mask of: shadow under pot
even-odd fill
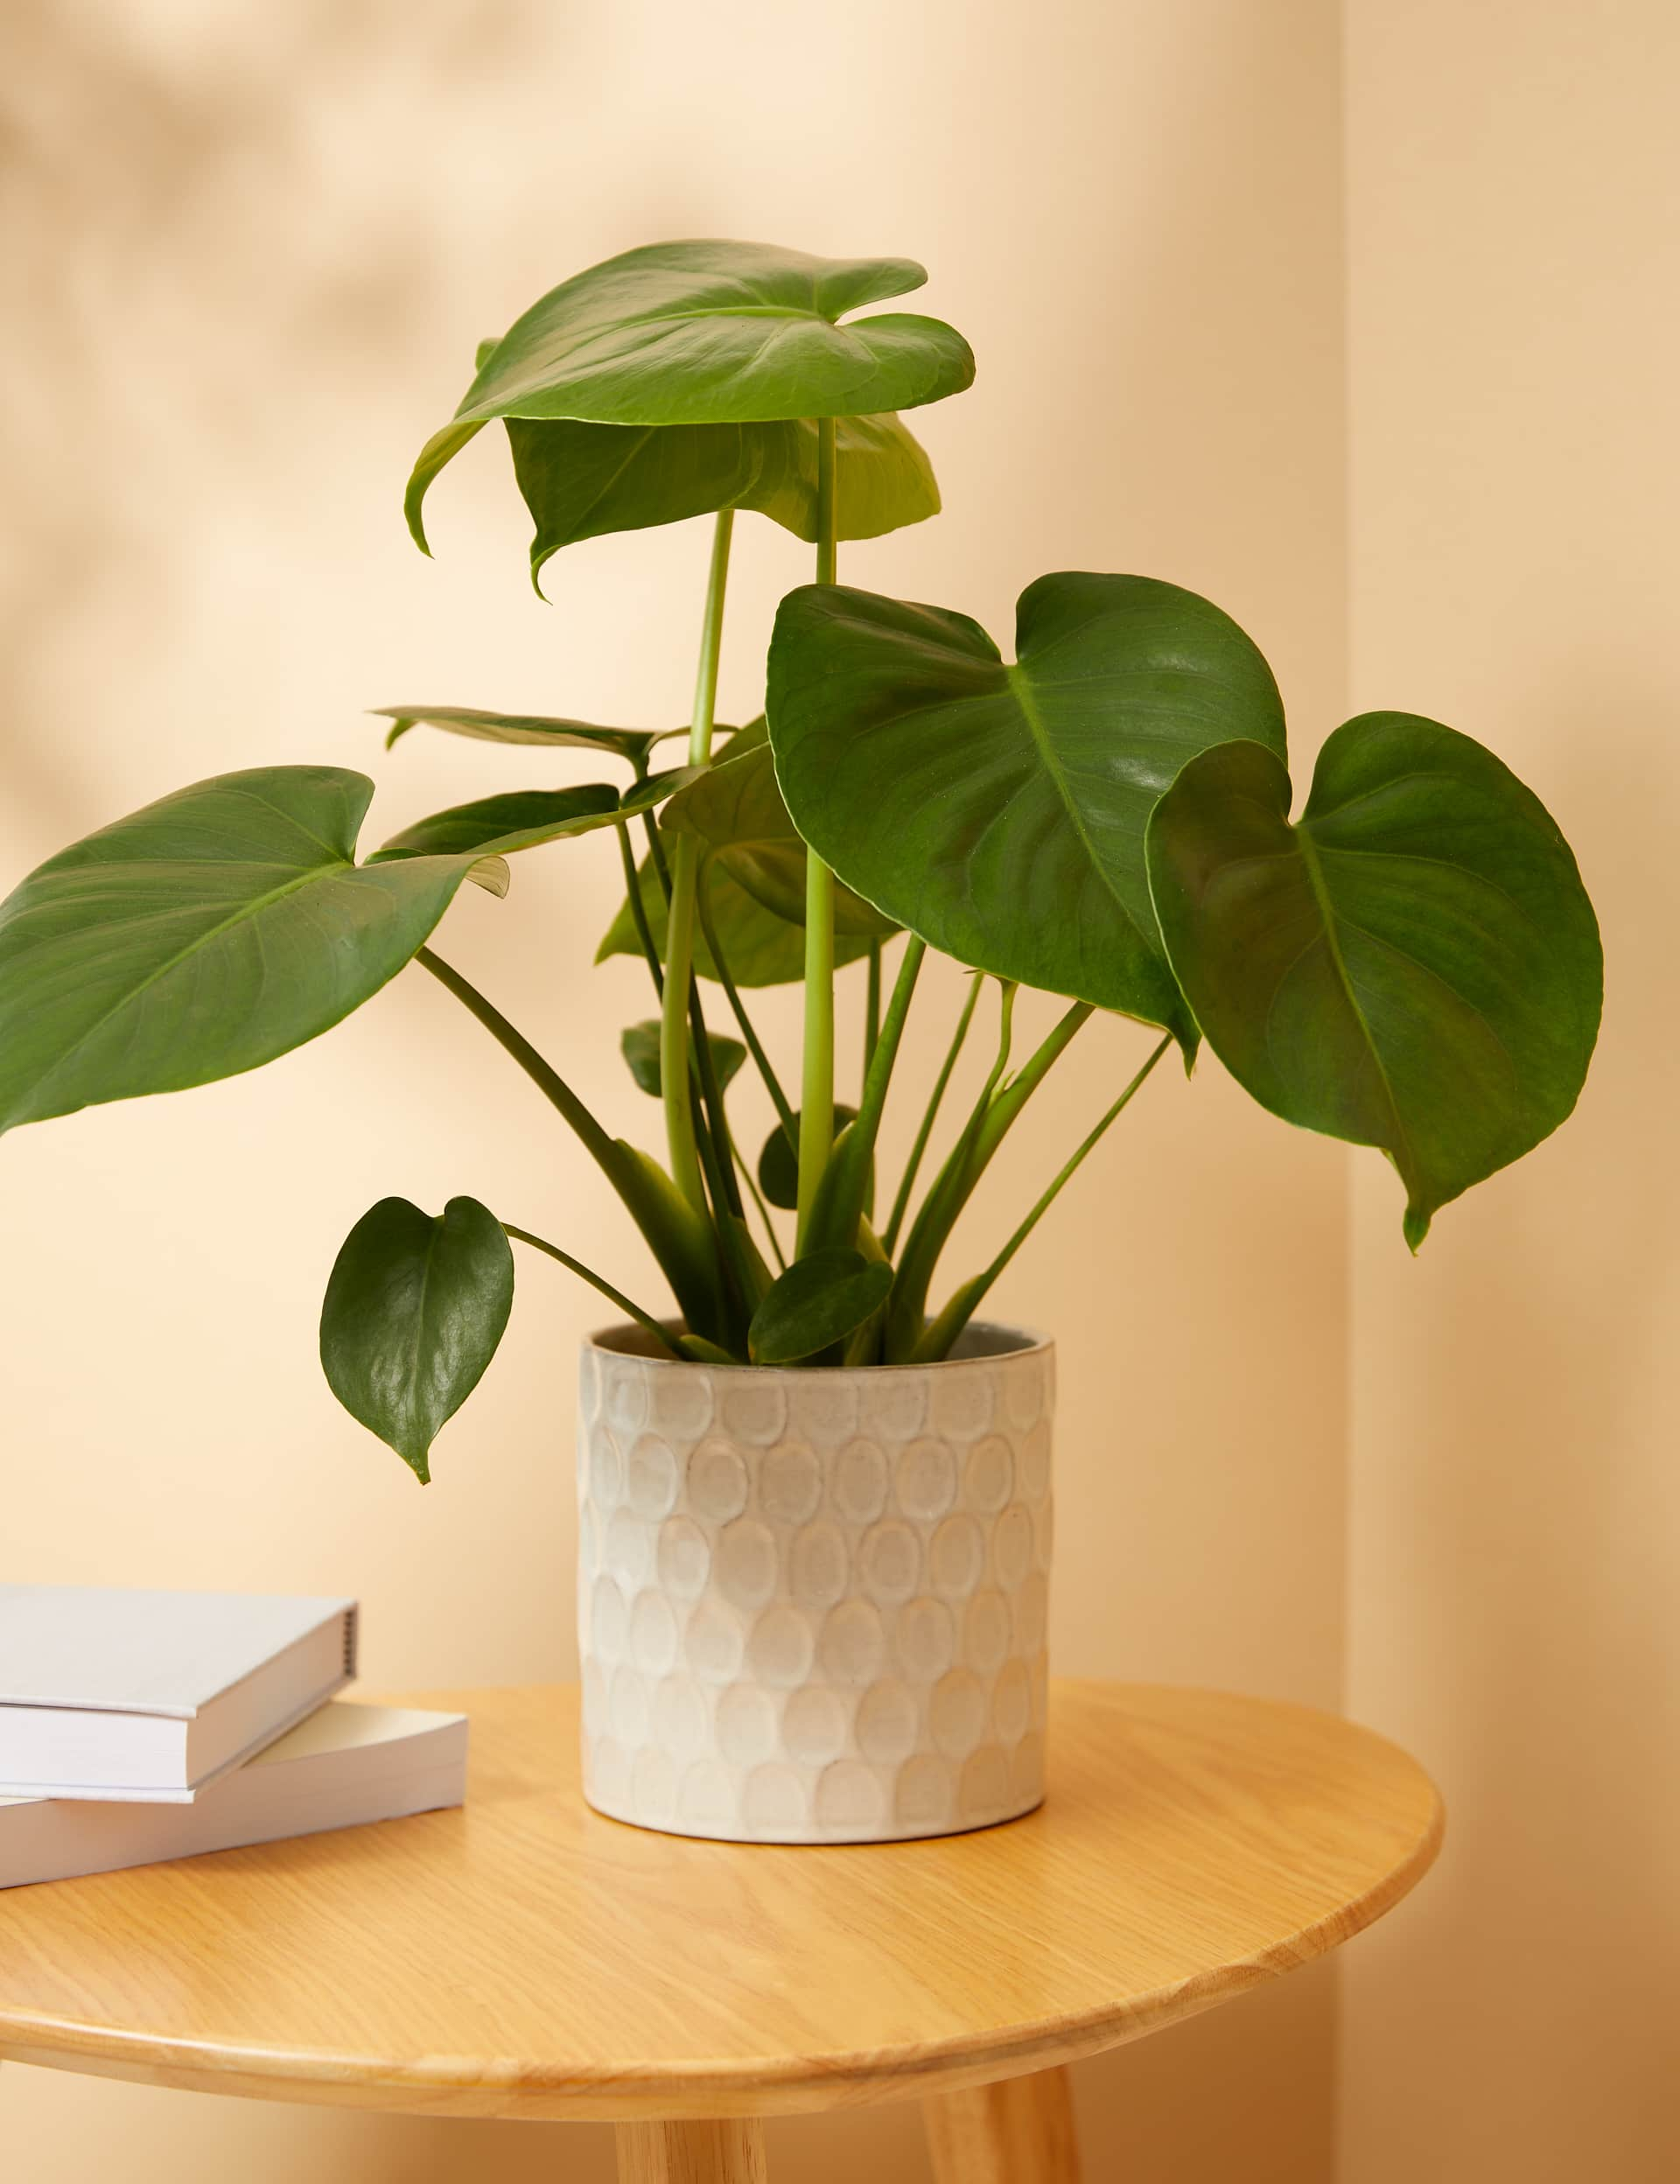
[[[1043,1800],[1054,1346],[1028,1331],[983,1322],[969,1328],[950,1360],[929,1365],[847,1368],[711,1367],[658,1355],[643,1330],[614,1327],[583,1344],[578,1447],[583,1781],[589,1804],[615,1819],[695,1838],[781,1844],[883,1842],[961,1832],[1020,1816]]]

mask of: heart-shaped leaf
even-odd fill
[[[788,922],[802,927],[805,918],[808,849],[793,822],[777,782],[774,760],[760,728],[756,735],[749,728],[735,738],[724,761],[702,772],[673,798],[662,823],[674,832],[688,832],[699,841],[710,863],[720,865],[754,900]],[[836,934],[890,937],[898,928],[843,884],[836,888],[834,921]]]
[[[621,1053],[639,1088],[656,1098],[662,1096],[661,1024],[654,1018],[627,1027],[621,1035]],[[715,1079],[721,1092],[735,1076],[746,1059],[746,1048],[739,1042],[724,1034],[708,1033]]]
[[[470,851],[479,856],[499,856],[594,831],[654,807],[696,777],[693,770],[683,768],[643,779],[621,794],[609,785],[592,784],[567,789],[513,792],[452,808],[416,822],[387,842],[368,862],[373,865],[386,860]]]
[[[423,1484],[430,1480],[429,1453],[437,1434],[476,1386],[494,1355],[509,1318],[515,1284],[513,1256],[507,1234],[489,1209],[469,1197],[455,1197],[435,1219],[400,1196],[381,1200],[356,1223],[340,1250],[327,1285],[320,1322],[320,1356],[327,1381],[344,1408],[409,1462]]]
[[[776,1280],[754,1312],[749,1332],[750,1355],[758,1365],[789,1364],[815,1354],[844,1338],[879,1310],[892,1285],[892,1268],[883,1261],[871,1260],[850,1247],[830,1247],[794,1262]]]
[[[25,879],[0,906],[0,1130],[102,1102],[202,1084],[260,1066],[332,1027],[385,984],[426,940],[477,858],[473,851],[357,866],[354,836],[374,792],[366,776],[331,767],[288,766],[223,775],[174,793],[60,852]]]
[[[1148,812],[1188,758],[1210,745],[1245,736],[1284,752],[1282,702],[1263,656],[1231,620],[1198,595],[1142,577],[1068,573],[1040,578],[1020,597],[1014,666],[976,623],[956,613],[836,586],[804,586],[782,600],[770,652],[768,713],[780,785],[799,832],[859,895],[961,962],[1022,984],[1080,998],[1168,1028],[1190,1054],[1196,1030],[1167,965],[1149,898],[1144,844]]]
[[[804,974],[804,932],[754,900],[718,864],[709,860],[702,865],[700,886],[706,889],[709,914],[732,981],[740,988],[760,988],[801,982]],[[662,962],[665,958],[668,919],[665,896],[650,859],[644,860],[638,872],[638,887],[652,936]],[[620,907],[596,950],[597,963],[620,953],[640,956],[643,949],[627,900]],[[840,934],[835,940],[836,965],[850,963],[866,955],[871,942],[865,935]],[[693,967],[699,976],[715,981],[718,973],[703,931],[696,929]]]
[[[592,537],[667,524],[724,509],[743,509],[763,514],[808,543],[817,533],[816,426],[810,420],[666,426],[626,426],[509,417],[506,420],[516,480],[536,527],[529,551],[533,580],[558,550]],[[840,418],[836,430],[837,536],[845,541],[876,537],[939,513],[940,497],[927,453],[896,415]],[[424,550],[421,503],[440,462],[416,472],[407,508],[411,531]]]
[[[798,1208],[798,1136],[799,1115],[795,1113],[792,1144],[780,1122],[772,1131],[760,1152],[757,1172],[760,1188],[768,1203],[788,1211]],[[832,1136],[836,1138],[857,1119],[857,1109],[836,1102],[833,1112]]]
[[[472,708],[418,705],[373,708],[374,716],[390,718],[395,724],[386,737],[388,750],[415,726],[424,724],[474,739],[538,747],[585,747],[609,750],[634,763],[644,764],[654,746],[667,738],[687,734],[687,728],[660,731],[615,729],[565,718],[501,713]]]
[[[1300,822],[1290,824],[1290,777],[1275,753],[1241,741],[1193,760],[1158,806],[1149,827],[1149,867],[1162,931],[1181,985],[1214,1052],[1256,1100],[1287,1121],[1388,1152],[1407,1188],[1404,1234],[1415,1250],[1437,1208],[1529,1150],[1568,1116],[1584,1081],[1601,1013],[1602,962],[1597,925],[1569,848],[1542,804],[1497,759],[1469,738],[1417,716],[1382,712],[1350,720],[1326,740]]]

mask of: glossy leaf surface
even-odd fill
[[[788,1364],[812,1356],[850,1334],[881,1306],[892,1284],[892,1268],[880,1260],[870,1260],[849,1247],[831,1247],[797,1260],[777,1278],[757,1308],[750,1326],[749,1346],[753,1362],[764,1365]]]
[[[489,353],[447,431],[498,416],[562,418],[625,425],[735,423],[880,414],[934,401],[966,388],[973,378],[973,355],[956,331],[939,320],[898,312],[838,325],[850,313],[923,285],[922,267],[905,259],[832,260],[764,244],[692,240],[628,250],[563,283],[524,313]]]
[[[429,1454],[437,1434],[476,1386],[494,1354],[510,1315],[514,1287],[514,1261],[508,1237],[493,1214],[473,1199],[457,1196],[435,1219],[402,1198],[381,1200],[354,1226],[340,1250],[327,1285],[320,1324],[320,1356],[327,1381],[345,1409],[408,1461],[424,1484],[430,1479]]]
[[[501,713],[473,708],[418,705],[372,708],[374,716],[389,718],[395,724],[385,738],[388,750],[416,725],[428,725],[469,738],[542,748],[581,747],[606,749],[633,762],[645,762],[654,744],[668,737],[687,734],[686,728],[661,731],[619,729],[561,718]]]
[[[0,1130],[102,1102],[203,1084],[262,1065],[334,1026],[395,976],[430,934],[476,858],[468,852],[357,866],[354,837],[374,790],[366,776],[331,767],[290,766],[227,774],[174,793],[66,850],[33,872],[0,906]]]
[[[1005,664],[987,633],[961,614],[837,586],[804,586],[782,601],[770,651],[768,710],[780,784],[799,830],[850,886],[889,916],[969,966],[1161,1025],[1192,1053],[1196,1029],[1166,962],[1148,892],[1144,834],[1150,809],[1187,759],[1213,744],[1248,736],[1282,754],[1285,736],[1281,703],[1266,662],[1234,621],[1198,595],[1142,577],[1066,573],[1040,578],[1018,601],[1016,664]]]
[[[636,1085],[644,1092],[656,1098],[663,1095],[661,1058],[661,1025],[657,1019],[650,1019],[626,1028],[620,1039],[621,1052]],[[708,1035],[713,1068],[719,1091],[724,1089],[738,1072],[746,1059],[746,1047],[732,1037],[713,1032]]]
[[[1529,1150],[1570,1114],[1584,1080],[1600,1020],[1603,966],[1596,922],[1570,850],[1541,802],[1480,744],[1428,719],[1392,713],[1360,716],[1326,741],[1300,822],[1290,824],[1290,778],[1276,754],[1241,742],[1194,759],[1158,807],[1149,830],[1150,869],[1162,929],[1179,978],[1215,1053],[1257,1101],[1288,1121],[1387,1152],[1406,1185],[1405,1237],[1416,1250],[1438,1208]]]

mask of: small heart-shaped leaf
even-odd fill
[[[749,1332],[749,1348],[753,1362],[764,1365],[788,1364],[813,1355],[839,1341],[872,1317],[885,1301],[892,1284],[892,1269],[884,1261],[869,1259],[849,1247],[830,1247],[795,1261],[771,1286],[753,1315]]]
[[[662,1096],[661,1024],[654,1018],[627,1027],[621,1035],[621,1052],[637,1086],[646,1093],[656,1098]],[[719,1090],[724,1089],[746,1060],[746,1048],[738,1041],[724,1034],[708,1033],[712,1064]]]
[[[798,1204],[798,1116],[795,1113],[794,1141],[790,1145],[786,1131],[780,1124],[772,1130],[760,1153],[758,1167],[760,1186],[769,1203],[783,1210],[794,1210]],[[837,1138],[843,1130],[857,1119],[857,1109],[836,1102],[834,1110],[833,1136]]]
[[[514,1287],[514,1260],[506,1232],[486,1208],[469,1197],[455,1197],[435,1219],[400,1197],[381,1200],[356,1223],[341,1248],[327,1285],[320,1322],[320,1361],[332,1390],[347,1410],[403,1458],[424,1484],[430,1480],[429,1452],[437,1434],[476,1386],[494,1355],[510,1315]]]

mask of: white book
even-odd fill
[[[191,1806],[0,1799],[0,1888],[62,1880],[402,1816],[464,1802],[468,1723],[466,1717],[340,1701],[325,1706],[248,1763],[211,1788]]]
[[[358,1610],[353,1600],[0,1584],[0,1796],[186,1802],[314,1711],[354,1676]]]

